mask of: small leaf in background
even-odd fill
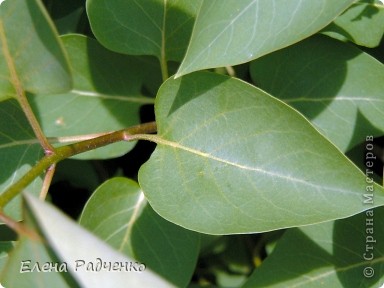
[[[29,97],[31,104],[38,113],[39,119],[46,135],[50,137],[61,137],[87,134],[108,132],[121,129],[139,124],[139,107],[144,104],[153,103],[153,99],[142,96],[140,90],[147,72],[145,68],[146,63],[139,58],[122,55],[107,50],[95,40],[81,35],[68,35],[61,38],[68,54],[73,73],[74,89],[68,93],[55,95],[33,95]],[[85,159],[96,158],[102,159],[120,156],[131,150],[136,143],[118,143],[76,156],[75,158]]]
[[[365,176],[335,146],[322,136],[305,118],[290,107],[255,87],[236,79],[212,73],[195,73],[177,80],[169,79],[163,84],[156,99],[156,118],[158,126],[158,135],[148,137],[157,143],[156,149],[147,163],[142,166],[139,172],[139,183],[153,209],[166,219],[189,229],[210,234],[221,234],[259,232],[320,222],[350,216],[366,209],[361,200],[365,185]],[[382,187],[376,186],[376,206],[384,205],[384,195]]]
[[[26,259],[30,258],[43,263],[47,261],[56,263],[65,263],[70,274],[73,278],[72,283],[64,283],[71,287],[75,287],[76,282],[79,287],[89,288],[100,287],[114,287],[118,288],[129,287],[174,287],[148,269],[141,271],[135,271],[131,269],[130,262],[135,265],[136,261],[128,258],[121,254],[62,214],[58,209],[27,194],[25,196],[26,209],[36,223],[34,228],[42,233],[46,246],[42,247],[41,243],[35,243],[28,239],[26,245],[29,245],[22,251],[22,256],[26,256]],[[8,285],[8,283],[18,283],[22,277],[14,277],[20,266],[20,259],[25,258],[15,255],[10,261],[9,265],[3,271],[1,282],[4,286],[15,287],[30,287],[30,285]],[[63,285],[60,273],[38,273],[26,273],[35,281],[43,280],[47,283],[45,287],[68,287],[59,285]],[[53,260],[49,261],[45,252],[46,248]],[[96,267],[100,267],[100,271],[96,271]],[[43,287],[38,284],[34,287]],[[116,270],[111,270],[116,266]],[[117,262],[117,266],[113,264]]]
[[[87,20],[85,10],[85,0],[68,0],[64,1],[58,0],[42,0],[49,13],[60,35],[64,34],[75,33],[79,30],[84,30],[87,26]]]
[[[71,89],[71,81],[69,69],[63,49],[53,28],[53,25],[40,1],[36,0],[14,0],[10,1],[5,1],[1,6],[0,15],[0,100],[16,96],[16,89],[23,89],[29,92],[44,94],[63,92]],[[17,79],[11,79],[11,75],[9,69],[10,64],[15,71]]]
[[[370,47],[374,47],[378,46],[383,36],[384,30],[384,8],[383,4],[358,2],[349,7],[344,13],[339,16],[329,25],[322,30],[323,34],[342,40],[348,40],[362,46]]]
[[[35,165],[36,161],[43,157],[44,153],[35,136],[24,114],[16,100],[12,99],[0,102],[0,157],[1,161],[0,178],[0,193],[4,192],[7,188],[17,181]],[[16,220],[20,220],[22,216],[21,211],[21,197],[17,196],[6,206],[4,212],[10,217]],[[37,195],[41,189],[42,185],[42,179],[38,177],[24,190]]]
[[[301,228],[294,228],[287,231],[277,245],[274,251],[270,256],[250,277],[244,288],[265,287],[275,288],[280,287],[330,287],[334,288],[355,287],[380,287],[384,282],[384,237],[384,226],[379,223],[384,218],[384,208],[379,208],[362,213],[350,218]],[[370,277],[363,275],[368,272],[373,268],[374,274]],[[373,221],[373,225],[367,225],[369,218]],[[373,229],[372,235],[367,229]],[[374,257],[370,261],[363,258],[369,258]]]
[[[196,15],[202,1],[198,0],[191,1],[187,0],[147,0],[129,1],[87,0],[87,10],[93,32],[98,40],[109,49],[118,52],[133,55],[153,55],[160,59],[180,61],[184,55],[187,47]]]
[[[384,108],[384,65],[369,55],[351,45],[323,36],[318,35],[305,40],[288,48],[272,53],[252,62],[250,70],[252,79],[257,86],[299,110],[329,139],[341,150],[345,151],[364,141],[367,135],[381,136],[384,132],[383,112]]]
[[[137,183],[125,178],[113,178],[101,185],[93,194],[85,207],[80,220],[80,224],[94,233],[113,247],[136,260],[144,263],[153,271],[157,273],[178,287],[185,287],[190,282],[196,263],[199,250],[199,235],[175,225],[158,216],[146,202]]]
[[[178,77],[198,70],[244,63],[295,43],[315,33],[327,25],[338,15],[354,2],[354,0],[341,0],[337,1],[331,0],[308,1],[294,0],[289,1],[281,0],[229,0],[223,5],[222,1],[214,0],[204,0],[196,20],[187,53],[176,75]]]

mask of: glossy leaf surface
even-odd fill
[[[137,55],[153,55],[160,59],[173,60],[181,60],[185,53],[196,15],[202,1],[198,0],[191,1],[187,0],[170,0],[166,1],[162,0],[116,1],[101,0],[87,0],[87,8],[93,32],[98,40],[109,49],[126,54]],[[113,37],[109,36],[113,33]]]
[[[148,137],[159,144],[150,159],[139,171],[139,182],[151,206],[163,217],[188,229],[215,234],[258,232],[314,223],[350,216],[366,209],[361,199],[366,184],[364,175],[338,150],[326,139],[300,114],[288,106],[257,88],[236,79],[211,73],[195,73],[181,79],[169,80],[161,87],[156,101],[156,114],[158,125],[158,136]],[[384,205],[384,191],[378,185],[375,205]]]
[[[147,203],[137,183],[125,178],[114,178],[104,183],[97,189],[89,200],[81,216],[80,224],[94,233],[113,247],[138,261],[145,263],[151,269],[178,287],[184,287],[189,283],[196,264],[199,248],[199,238],[198,234],[184,229],[165,220],[155,213]]]
[[[204,0],[195,23],[187,53],[176,76],[180,76],[194,71],[208,68],[228,66],[247,62],[297,42],[315,33],[330,23],[333,19],[355,1],[353,0],[345,0],[337,1],[331,0],[309,1],[293,0],[289,1],[281,0],[229,0],[223,5],[222,1],[214,0]]]

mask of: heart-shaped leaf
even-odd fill
[[[93,194],[87,203],[80,220],[80,224],[94,233],[113,247],[136,260],[146,264],[148,268],[157,273],[178,287],[186,287],[190,281],[196,264],[199,251],[199,235],[175,225],[158,216],[147,203],[137,183],[125,178],[114,178],[101,185]]]
[[[109,49],[119,52],[134,55],[152,55],[164,60],[181,60],[185,53],[191,33],[196,14],[201,4],[201,0],[196,0],[192,1],[186,0],[146,0],[128,1],[120,0],[116,1],[104,0],[87,0],[87,9],[92,29],[97,39]]]
[[[352,287],[365,287],[373,288],[380,287],[384,280],[383,270],[384,266],[384,225],[378,225],[384,216],[384,208],[370,210],[350,218],[301,228],[291,229],[281,239],[273,252],[251,276],[243,287],[269,287],[273,288],[282,287],[311,287],[316,288],[320,286],[337,288]]]
[[[350,216],[366,209],[362,199],[366,184],[364,175],[331,143],[326,139],[300,114],[287,105],[256,88],[239,80],[221,75],[201,72],[175,80],[170,79],[164,83],[158,94],[155,107],[158,126],[158,135],[147,135],[147,139],[157,142],[157,147],[150,159],[139,171],[139,182],[152,208],[165,218],[186,228],[212,234],[258,232],[320,222]],[[382,187],[376,185],[375,206],[384,205],[384,193]]]
[[[176,75],[178,77],[197,70],[238,64],[247,62],[297,42],[315,33],[327,25],[338,15],[354,2],[354,0],[342,0],[338,1],[330,0],[309,1],[293,0],[288,1],[282,0],[234,0],[226,1],[224,6],[222,1],[216,0],[204,0],[195,23],[187,53]]]
[[[71,89],[71,80],[65,55],[58,39],[52,23],[44,9],[43,4],[38,0],[14,0],[3,2],[0,8],[0,101],[15,96],[17,91],[24,90],[33,93],[38,93],[45,94],[63,92]]]
[[[364,141],[367,135],[381,136],[384,132],[384,123],[382,119],[384,115],[384,65],[369,55],[351,45],[319,35],[305,40],[295,45],[255,60],[251,65],[251,76],[256,85],[276,97],[293,106],[301,112],[329,139],[343,151],[347,150]]]

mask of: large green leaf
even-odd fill
[[[72,221],[51,205],[44,203],[29,195],[25,195],[27,209],[34,219],[36,226],[42,233],[46,246],[53,254],[50,262],[59,263],[65,263],[68,271],[80,287],[88,288],[101,287],[174,287],[141,264],[139,269],[139,263],[122,255],[102,241]],[[23,250],[24,256],[30,256],[32,259],[41,259],[44,265],[47,256],[39,245],[30,242],[31,250]],[[14,277],[16,272],[12,270],[12,274],[4,272],[3,276],[5,280],[3,284],[7,287],[31,287],[24,285],[7,285],[8,281],[14,283],[18,281],[18,277]],[[59,287],[57,278],[54,280],[47,280],[49,285],[45,286],[38,284],[32,287]],[[15,264],[20,270],[20,263],[13,263],[9,269],[15,269]],[[39,273],[33,273],[37,279],[50,276],[35,275],[44,273]],[[54,272],[50,272],[51,277],[59,277]],[[41,255],[41,258],[36,258],[35,250]],[[77,287],[72,284],[68,287]]]
[[[232,0],[226,1],[224,6],[222,1],[214,0],[204,0],[196,20],[187,53],[177,73],[177,77],[201,69],[244,63],[297,42],[315,33],[330,23],[333,19],[355,1],[353,0],[341,0],[337,1],[331,0],[309,1],[293,0],[289,1],[283,0]]]
[[[156,117],[158,125],[158,135],[146,137],[158,144],[150,159],[139,171],[139,182],[151,206],[163,217],[188,229],[214,234],[257,232],[314,223],[350,216],[366,209],[362,199],[366,184],[364,175],[331,143],[326,139],[301,115],[290,107],[260,90],[240,80],[212,73],[196,73],[176,80],[170,79],[161,87],[156,102]],[[384,205],[384,195],[382,187],[376,186],[375,206]]]
[[[291,229],[281,238],[273,253],[264,262],[261,267],[257,268],[248,281],[243,287],[280,287],[284,288],[289,287],[330,287],[334,288],[357,287],[382,287],[384,279],[384,227],[380,222],[384,216],[384,208],[379,208],[362,213],[351,218],[300,228]],[[375,272],[369,277],[370,267]]]
[[[38,111],[39,119],[46,135],[52,137],[62,137],[113,131],[136,125],[140,122],[139,115],[140,106],[147,103],[153,103],[153,99],[142,97],[140,90],[147,72],[144,59],[122,55],[107,50],[93,39],[78,35],[62,36],[63,43],[68,54],[73,73],[74,88],[69,93],[54,95],[33,95],[29,98],[36,111]],[[119,156],[124,154],[134,147],[134,143],[117,143],[76,157],[79,158],[107,158]]]
[[[114,178],[106,182],[97,189],[87,203],[80,220],[80,224],[94,233],[113,247],[138,261],[145,263],[151,269],[178,287],[186,287],[190,280],[195,267],[199,250],[199,238],[198,234],[184,229],[165,220],[156,214],[147,203],[137,183],[125,178]]]
[[[331,24],[324,28],[323,33],[332,37],[342,40],[346,39],[360,45],[368,47],[374,47],[378,46],[383,35],[384,31],[384,5],[375,3],[364,3],[360,2],[355,4],[354,4],[346,11],[334,20]]]
[[[295,45],[255,60],[251,65],[251,76],[256,85],[272,95],[277,97],[299,110],[329,139],[344,152],[355,145],[364,141],[367,135],[378,136],[384,134],[384,124],[382,120],[384,115],[384,65],[351,45],[334,40],[324,36],[314,36]]]
[[[64,53],[52,24],[40,0],[14,0],[10,1],[5,1],[0,8],[0,101],[16,95],[16,90],[21,89],[34,93],[39,93],[43,94],[52,93],[63,92],[71,88],[71,79],[69,75],[69,70]],[[14,74],[9,72],[14,70]]]
[[[192,30],[195,17],[202,1],[198,0],[191,1],[187,0],[138,0],[132,1],[116,0],[112,1],[108,0],[87,0],[87,9],[92,29],[97,39],[109,49],[119,52],[134,55],[152,55],[164,60],[181,60],[185,53]]]
[[[64,261],[59,260],[55,254],[51,251],[49,245],[43,242],[45,240],[32,239],[24,235],[22,235],[14,245],[14,249],[10,252],[4,269],[0,270],[0,283],[6,287],[28,287],[41,288],[45,287],[72,288],[77,288],[79,287],[68,272],[67,266]],[[24,220],[23,223],[28,229],[37,231],[39,229],[30,211],[26,210],[23,215]],[[49,267],[56,267],[57,270],[62,272],[42,272],[38,271],[38,266],[41,269],[45,263],[54,263]]]
[[[24,114],[16,100],[9,99],[0,103],[0,157],[1,161],[0,178],[0,194],[7,188],[18,180],[44,155],[43,151],[36,138]],[[21,220],[21,197],[15,197],[5,208],[5,213],[16,220]],[[24,190],[38,195],[41,189],[42,181],[39,176]]]

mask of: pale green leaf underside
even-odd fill
[[[289,1],[283,0],[229,0],[223,5],[222,1],[214,0],[205,0],[196,19],[188,50],[176,76],[178,77],[194,71],[208,68],[228,66],[247,62],[297,42],[315,33],[330,23],[333,19],[355,1],[353,0],[343,0],[339,1],[329,0],[311,1],[293,0]]]
[[[126,255],[146,264],[148,268],[157,273],[178,287],[184,287],[190,282],[196,263],[199,250],[199,239],[198,234],[188,231],[165,220],[155,213],[147,203],[137,183],[125,178],[115,178],[109,180],[100,186],[93,194],[87,203],[80,220],[80,224],[94,233],[113,247]]]
[[[163,217],[188,229],[214,234],[258,232],[320,222],[350,216],[366,209],[362,202],[362,194],[365,190],[365,177],[346,157],[321,135],[309,122],[293,109],[262,91],[239,80],[211,73],[196,73],[178,80],[168,80],[161,88],[157,97],[156,114],[159,135],[147,137],[159,144],[150,159],[139,171],[139,182],[152,207]],[[375,206],[384,205],[383,189],[377,185]]]
[[[16,92],[16,85],[29,92],[42,94],[63,92],[71,88],[71,80],[69,70],[64,53],[48,15],[46,13],[43,6],[39,0],[13,0],[2,3],[0,11],[0,101],[15,96]],[[18,80],[12,79],[9,69],[9,65],[13,66],[16,72]]]
[[[115,250],[89,232],[79,226],[64,215],[54,207],[31,196],[25,194],[26,203],[28,208],[31,212],[50,247],[58,258],[62,261],[67,263],[68,269],[73,277],[81,287],[174,287],[148,269],[142,272],[112,271],[108,271],[104,269],[96,273],[89,272],[84,269],[75,270],[76,260],[83,260],[87,263],[91,262],[96,264],[97,258],[101,259],[105,262],[110,262],[114,263],[118,262],[127,263],[135,261],[126,257]]]
[[[321,32],[337,39],[345,40],[346,39],[360,45],[368,47],[374,47],[378,46],[382,38],[384,31],[384,7],[382,4],[370,3],[357,3],[353,5],[346,11],[338,17],[328,26]]]
[[[100,42],[108,48],[114,51],[132,55],[153,55],[160,59],[180,61],[185,53],[196,15],[202,1],[200,0],[141,0],[129,1],[87,0],[87,9],[93,33]]]
[[[109,51],[100,45],[93,39],[78,35],[69,35],[61,38],[68,54],[73,74],[74,89],[67,94],[49,95],[33,95],[28,98],[38,113],[39,120],[45,133],[49,137],[61,137],[108,132],[121,129],[139,124],[139,107],[144,104],[153,103],[153,99],[142,96],[140,91],[147,71],[147,65],[143,60],[136,57],[126,56]],[[82,159],[109,158],[123,155],[133,148],[134,143],[118,143],[74,157]]]
[[[0,103],[0,157],[1,161],[0,178],[0,193],[1,193],[23,176],[44,154],[42,149],[34,135],[24,114],[16,100],[9,99]],[[22,218],[21,211],[21,197],[18,196],[9,203],[5,208],[5,213],[14,219],[19,220]],[[39,176],[24,190],[37,195],[41,189],[42,180]]]
[[[384,216],[383,208],[373,210],[373,215],[364,213],[342,220],[289,230],[282,238],[271,255],[265,261],[250,277],[244,288],[265,287],[281,288],[292,287],[312,288],[323,287],[343,288],[348,287],[380,287],[384,280],[384,242],[380,240],[384,238],[384,225],[377,225]],[[363,271],[366,266],[374,268],[374,274],[372,278],[364,277]],[[376,242],[367,243],[367,236],[371,236]],[[366,225],[367,219],[373,219],[373,225]],[[373,259],[369,261],[364,260],[364,252],[368,259],[373,255]],[[373,234],[367,234],[366,228],[370,229]],[[364,251],[367,245],[373,250]]]
[[[41,241],[33,240],[23,234],[15,243],[15,246],[7,258],[7,262],[3,270],[0,270],[0,283],[5,287],[34,287],[38,288],[42,287],[73,288],[77,288],[78,287],[69,273],[64,272],[60,273],[52,272],[38,272],[34,266],[37,262],[40,268],[46,263],[59,263],[58,270],[62,262],[49,250],[49,246]],[[31,214],[27,209],[23,215],[23,224],[30,229],[36,231],[39,229]],[[31,271],[34,267],[36,272],[20,273],[20,271]]]
[[[251,76],[257,86],[299,110],[329,139],[344,152],[364,141],[367,135],[380,136],[384,133],[384,124],[382,120],[384,116],[384,65],[369,55],[350,45],[322,36],[315,36],[287,48],[265,56],[251,63]]]

